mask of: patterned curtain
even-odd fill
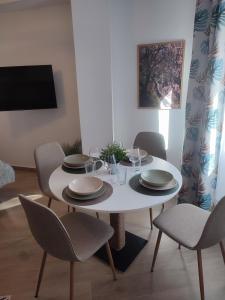
[[[181,203],[191,203],[199,206],[205,209],[210,209],[215,198],[215,191],[217,182],[218,160],[219,156],[222,132],[224,112],[225,84],[225,0],[197,0],[195,19],[192,60],[191,64],[188,94],[186,108],[186,134],[184,143],[182,168],[183,186],[180,192],[178,202]]]

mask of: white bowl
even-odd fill
[[[177,185],[177,181],[174,179],[167,184],[163,186],[152,186],[144,181],[140,178],[139,179],[139,183],[144,187],[150,190],[163,191],[169,190],[175,188]]]
[[[85,163],[87,163],[90,159],[90,157],[86,155],[82,154],[73,154],[75,155],[70,155],[65,157],[64,160],[64,164],[67,166],[71,166],[71,167],[75,166],[80,167],[85,165]]]
[[[166,185],[173,180],[173,176],[172,174],[168,172],[163,170],[154,169],[152,170],[147,170],[142,173],[141,174],[141,179],[148,184],[149,184],[152,186],[156,186],[161,187]]]
[[[103,186],[103,181],[100,179],[96,177],[90,176],[84,176],[73,180],[68,186],[69,190],[76,194],[81,195],[89,195],[95,193],[100,190]]]

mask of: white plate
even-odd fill
[[[64,161],[63,166],[69,169],[84,169],[85,167],[85,165],[77,166],[75,166],[67,165]]]
[[[153,169],[151,170],[147,170],[142,173],[141,174],[141,179],[148,184],[149,184],[152,186],[161,187],[166,185],[170,183],[169,182],[173,180],[173,175],[170,173],[166,171],[157,169]]]
[[[100,179],[96,177],[90,176],[84,176],[73,180],[68,186],[69,190],[78,195],[89,195],[98,192],[103,186],[103,181]]]
[[[68,165],[66,166],[76,167],[80,167],[85,165],[85,163],[87,163],[90,159],[90,157],[86,155],[80,154],[73,154],[75,155],[70,155],[65,157],[64,160],[64,164]]]
[[[140,178],[139,181],[140,184],[144,187],[151,190],[157,190],[162,191],[172,189],[176,187],[177,185],[177,181],[174,179],[166,185],[161,187],[152,186],[149,184],[148,184],[145,182]]]
[[[103,195],[105,191],[104,184],[103,186],[98,192],[88,195],[80,195],[76,194],[69,190],[69,188],[66,189],[66,194],[71,198],[76,199],[74,200],[85,201],[95,199]]]

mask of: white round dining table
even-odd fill
[[[112,243],[112,248],[119,250],[125,246],[125,236],[124,213],[152,207],[165,203],[177,195],[182,185],[182,177],[179,170],[169,162],[153,156],[151,162],[141,167],[141,171],[152,169],[158,169],[167,171],[171,173],[177,182],[177,188],[173,192],[150,195],[142,194],[131,188],[129,181],[135,174],[133,168],[129,166],[121,166],[127,169],[127,177],[126,184],[122,185],[115,183],[115,176],[109,175],[104,167],[99,169],[96,176],[107,182],[112,186],[113,190],[112,194],[106,199],[103,201],[88,204],[76,201],[69,201],[63,196],[63,192],[70,182],[75,179],[86,174],[72,174],[64,171],[61,166],[54,170],[49,179],[49,186],[51,191],[55,198],[73,207],[89,211],[102,212],[110,214],[110,223],[114,228],[115,232]]]

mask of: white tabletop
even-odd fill
[[[173,174],[178,183],[178,187],[175,192],[171,193],[168,195],[159,195],[155,196],[149,195],[145,195],[137,192],[130,187],[129,182],[130,178],[135,175],[132,167],[127,167],[127,183],[124,185],[120,185],[117,183],[113,183],[114,181],[113,177],[105,172],[103,168],[100,168],[98,177],[105,181],[110,183],[113,188],[113,192],[110,197],[103,201],[95,204],[89,205],[82,205],[82,201],[78,206],[77,201],[74,205],[70,203],[70,205],[75,207],[79,207],[86,210],[93,211],[112,213],[120,213],[132,211],[152,207],[166,202],[173,198],[179,191],[181,187],[182,183],[182,178],[180,173],[178,169],[170,163],[159,158],[153,157],[153,161],[150,163],[142,167],[141,171],[148,169],[158,169],[165,170]],[[64,189],[72,180],[81,176],[85,176],[85,174],[74,174],[68,173],[62,170],[60,165],[51,175],[49,180],[49,184],[51,191],[55,197],[57,199],[66,203],[62,195]]]

